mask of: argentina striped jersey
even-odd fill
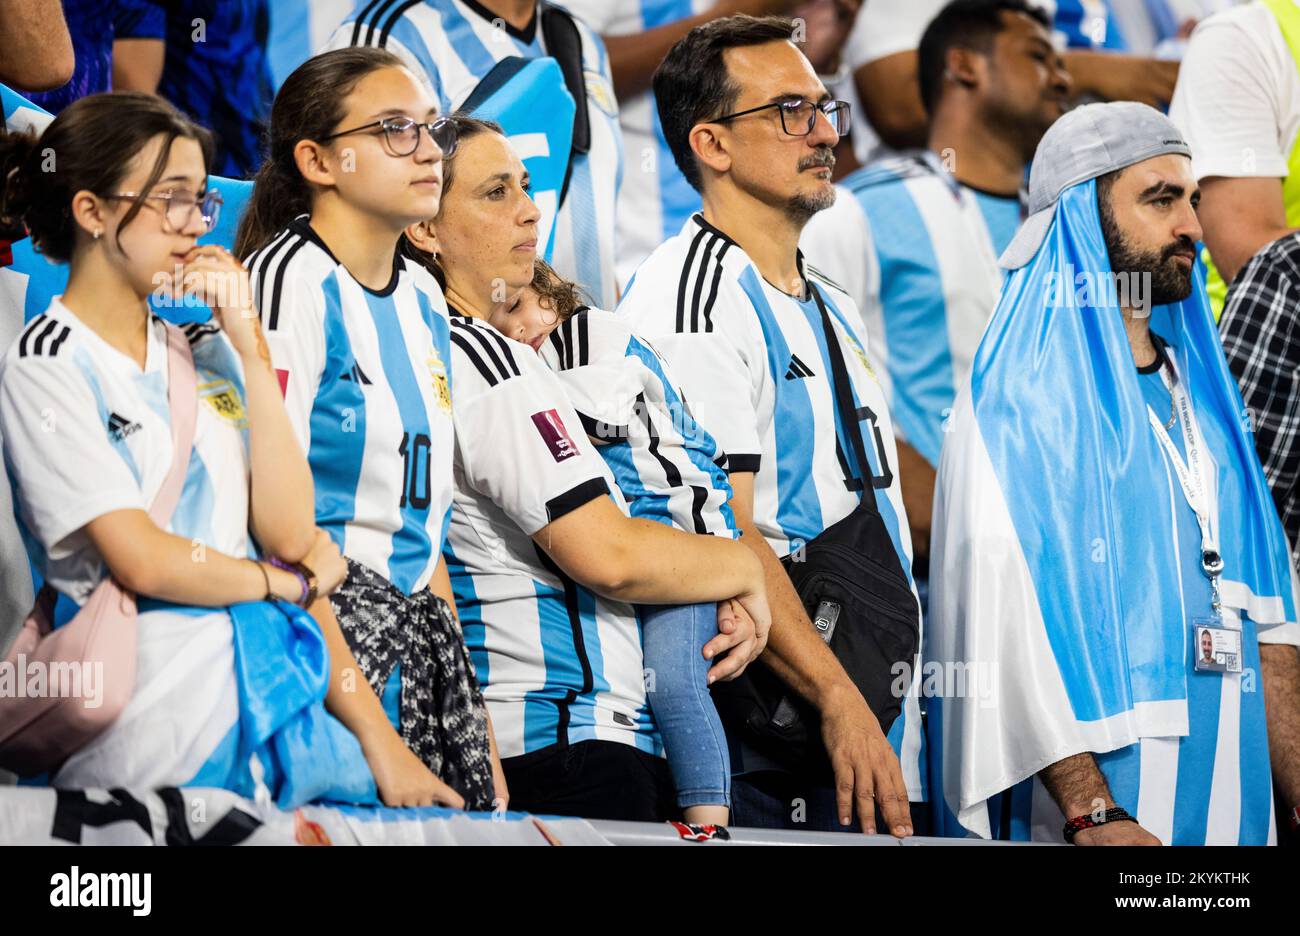
[[[395,254],[390,284],[378,292],[364,287],[350,275],[302,215],[247,259],[254,291],[290,419],[307,454],[314,478],[317,524],[331,535],[343,554],[371,568],[408,594],[427,586],[440,556],[451,498],[452,423],[449,324],[442,292],[426,269]]]
[[[1003,275],[996,261],[1021,223],[1020,199],[983,193],[958,183],[932,153],[890,157],[853,173],[841,182],[835,206],[811,220],[800,243],[811,263],[846,285],[863,315],[872,362],[881,371],[896,429],[931,465],[937,466],[946,420],[950,417],[957,390],[969,374],[973,357],[995,305]]]
[[[538,352],[560,378],[588,436],[612,472],[633,516],[655,520],[691,532],[734,537],[738,535],[730,507],[731,488],[720,466],[726,460],[713,437],[696,422],[661,356],[630,330],[624,318],[604,310],[584,308],[554,330]]]
[[[852,298],[797,257],[808,286],[821,294],[847,369],[859,426],[843,426],[834,400],[830,359],[816,299],[794,297],[766,282],[737,242],[697,214],[642,264],[618,309],[633,330],[653,342],[682,384],[696,417],[726,451],[728,472],[754,472],[753,521],[778,556],[786,556],[855,509],[865,484],[851,464],[853,448],[846,431],[860,431],[871,474],[867,481],[906,575],[911,580],[911,539],[901,494],[892,426],[882,390],[866,357]],[[913,799],[923,795],[919,763],[921,744],[917,699],[910,694],[889,735],[903,762],[904,776]]]
[[[619,120],[622,132],[625,164],[623,183],[618,194],[618,245],[617,268],[620,283],[628,283],[639,264],[662,242],[675,234],[701,204],[700,196],[679,170],[664,136],[653,89],[619,100]],[[713,0],[562,0],[564,4],[604,37],[636,35],[702,13],[716,5]]]
[[[596,739],[629,744],[656,753],[661,745],[646,699],[639,629],[632,606],[597,596],[569,578],[531,538],[543,528],[597,498],[609,496],[626,509],[607,468],[588,440],[557,376],[527,346],[509,341],[487,323],[453,315],[451,331],[453,369],[457,376],[455,398],[455,495],[445,554],[464,637],[489,709],[501,757],[514,757],[556,745]]]

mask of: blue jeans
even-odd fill
[[[677,791],[677,806],[730,805],[730,762],[725,734],[705,680],[712,663],[701,655],[702,646],[718,633],[715,603],[691,605],[640,606],[639,611],[643,634],[643,653],[647,675],[647,698],[658,724]]]

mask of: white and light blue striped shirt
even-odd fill
[[[362,0],[329,40],[328,49],[358,45],[383,46],[401,57],[432,89],[444,114],[458,109],[498,62],[508,57],[535,58],[547,55],[536,14],[528,28],[519,31],[471,0],[425,0],[415,3],[392,0]],[[583,43],[583,75],[587,91],[591,137],[589,153],[575,154],[565,200],[554,220],[555,238],[552,263],[563,276],[579,283],[603,306],[612,307],[618,296],[615,263],[617,193],[623,168],[617,106],[607,54],[599,35],[580,21],[575,21]],[[521,155],[529,151],[525,141],[514,141]],[[545,232],[545,218],[538,229]]]
[[[969,374],[974,355],[995,306],[1003,275],[996,261],[1021,222],[1020,199],[987,194],[958,183],[932,153],[890,157],[847,176],[840,184],[836,204],[810,221],[800,243],[810,262],[845,284],[862,313],[873,364],[881,371],[897,433],[936,467],[947,421],[958,390]]]
[[[664,137],[653,89],[619,101],[619,120],[622,129],[625,167],[618,203],[618,246],[617,267],[620,284],[628,283],[640,263],[662,242],[673,236],[701,205],[701,198],[679,170]],[[572,10],[603,36],[626,36],[648,31],[707,11],[715,5],[715,0],[561,0],[562,5]]]
[[[664,361],[646,341],[633,334],[624,317],[599,309],[581,309],[554,330],[538,353],[559,376],[587,434],[610,469],[632,515],[671,525],[688,532],[735,538],[738,534],[730,506],[731,489],[724,471],[725,456],[711,435],[696,421]]]
[[[445,553],[462,629],[491,717],[501,757],[514,757],[553,746],[592,740],[616,741],[656,754],[662,748],[646,698],[639,626],[632,606],[597,596],[568,577],[531,538],[540,529],[598,498],[608,496],[626,510],[609,470],[588,439],[559,379],[529,347],[508,340],[488,324],[455,314],[452,319],[453,370],[456,374],[455,496]]]
[[[291,421],[308,457],[315,483],[316,523],[335,540],[343,554],[367,566],[409,594],[427,586],[437,565],[448,521],[452,490],[453,427],[451,397],[449,321],[441,290],[426,269],[395,254],[391,282],[381,292],[365,288],[348,273],[302,216],[247,259],[254,292]]]
[[[835,402],[830,361],[816,299],[798,299],[767,283],[737,243],[697,214],[642,264],[618,309],[635,332],[646,337],[670,364],[702,426],[714,435],[726,453],[729,472],[755,472],[753,522],[779,556],[786,556],[847,515],[858,505],[864,480],[851,468],[853,447],[845,431],[859,431],[871,469],[871,489],[906,576],[911,583],[911,541],[899,480],[893,430],[883,392],[870,366],[858,330],[858,312],[848,294],[799,260],[808,284],[822,295],[847,369],[860,426],[843,427]],[[909,695],[888,736],[903,760],[904,777],[914,800],[923,797],[919,712],[915,695]]]

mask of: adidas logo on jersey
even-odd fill
[[[352,381],[364,386],[372,385],[372,381],[368,378],[360,368],[358,364],[354,363],[353,367],[349,370],[340,375],[340,379]]]
[[[138,422],[134,422],[114,412],[110,412],[107,422],[107,427],[110,438],[116,442],[121,442],[128,436],[141,429],[142,425]]]
[[[790,364],[785,374],[785,380],[794,380],[814,376],[814,372],[795,355],[792,355]]]

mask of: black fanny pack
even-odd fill
[[[862,492],[854,510],[782,560],[814,626],[860,691],[886,734],[899,714],[919,644],[919,607],[876,502],[874,490],[891,486],[893,480],[875,416],[868,408],[855,409],[843,355],[819,291],[810,283],[819,308],[830,359],[836,405],[860,472],[860,479],[847,469],[846,485]],[[761,661],[734,681],[714,685],[713,696],[723,721],[761,754],[792,769],[822,771],[828,768],[819,733],[819,717],[814,709],[791,692]],[[871,422],[883,474],[875,476],[865,453],[859,426],[863,418]]]

